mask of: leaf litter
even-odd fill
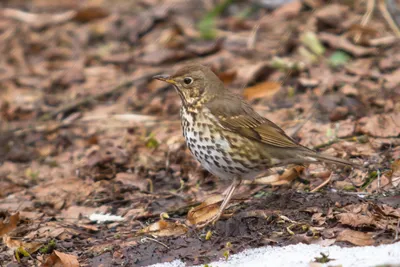
[[[1,3],[0,27],[0,134],[0,234],[2,238],[0,262],[47,266],[144,265],[181,258],[190,264],[203,264],[253,247],[304,243],[325,245],[358,246],[385,244],[398,241],[400,214],[399,185],[400,132],[399,47],[394,38],[395,29],[383,17],[373,16],[366,23],[360,20],[367,11],[359,6],[319,1],[296,1],[268,8],[241,1],[222,1],[216,6],[210,2],[180,1],[94,2],[90,5],[54,3],[46,0],[28,4]],[[225,184],[202,169],[185,148],[179,125],[179,98],[173,90],[151,80],[152,75],[171,72],[189,62],[208,64],[227,85],[251,102],[258,112],[280,125],[304,145],[334,156],[345,157],[363,164],[366,168],[358,170],[337,169],[332,166],[292,166],[270,170],[261,177],[240,187],[227,211],[217,223],[200,231],[190,227],[212,217],[218,210]]]

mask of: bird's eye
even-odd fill
[[[190,77],[186,77],[187,78],[184,78],[183,82],[187,85],[191,85],[189,84],[193,83],[193,79]]]

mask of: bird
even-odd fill
[[[217,213],[205,222],[199,224],[198,229],[219,220],[232,197],[242,180],[250,180],[270,168],[293,164],[303,164],[319,162],[325,162],[356,167],[356,164],[346,160],[318,153],[300,144],[289,136],[277,125],[259,114],[240,96],[228,89],[213,71],[209,67],[195,63],[180,68],[172,75],[161,74],[152,77],[173,85],[181,100],[180,116],[183,133],[187,146],[191,153],[207,171],[221,179],[231,181],[230,185],[227,189]]]

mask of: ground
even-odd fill
[[[399,191],[400,173],[400,52],[397,21],[400,17],[395,1],[369,9],[374,1],[325,1],[321,0],[291,1],[278,7],[270,7],[266,1],[160,1],[153,0],[121,1],[21,1],[1,2],[0,31],[0,217],[0,262],[2,266],[54,266],[59,263],[69,266],[142,266],[180,258],[188,264],[205,264],[250,248],[268,245],[279,246],[299,243],[348,246],[388,244],[399,241],[400,203]],[[180,99],[172,87],[151,78],[160,73],[172,74],[177,68],[192,62],[207,64],[222,79],[225,85],[244,97],[258,112],[276,123],[301,144],[326,154],[347,159],[363,166],[355,169],[326,165],[292,166],[271,170],[255,181],[242,184],[223,218],[214,225],[198,230],[195,225],[214,214],[220,202],[220,195],[227,185],[201,168],[188,151],[181,133],[179,115]],[[107,222],[97,222],[92,214],[116,215]]]

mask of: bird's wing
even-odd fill
[[[225,95],[227,96],[220,97],[206,104],[207,107],[213,115],[224,128],[230,131],[235,132],[245,137],[270,145],[283,148],[305,148],[299,144],[287,135],[284,131],[271,121],[261,116],[257,113],[245,102],[239,97],[235,95]]]

